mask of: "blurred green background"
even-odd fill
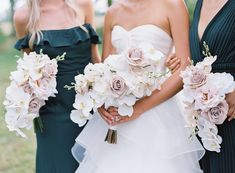
[[[5,93],[5,89],[9,83],[9,75],[11,70],[12,72],[15,68],[17,59],[14,55],[21,54],[12,48],[16,40],[15,37],[14,32],[12,29],[11,20],[13,11],[15,7],[21,5],[22,2],[18,4],[17,0],[1,0],[1,4],[3,1],[3,5],[2,7],[4,11],[4,15],[0,15],[0,33],[0,173],[33,173],[35,165],[35,142],[33,130],[27,132],[29,139],[26,140],[16,136],[14,133],[10,133],[5,126],[4,119],[4,111],[2,103],[4,98]],[[97,10],[96,15],[96,19],[98,28],[97,30],[100,35],[102,35],[102,24],[104,11]],[[191,19],[196,1],[194,0],[186,0],[190,14]],[[101,4],[96,4],[98,9],[103,5]],[[95,2],[99,3],[98,0]]]

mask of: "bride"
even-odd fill
[[[109,54],[120,53],[128,47],[136,45],[142,42],[147,42],[151,44],[158,50],[168,56],[172,51],[173,46],[175,46],[176,54],[181,59],[181,67],[163,83],[161,90],[157,90],[149,97],[143,98],[136,103],[134,107],[134,114],[130,117],[121,117],[117,113],[114,107],[107,110],[103,108],[98,109],[101,116],[95,116],[87,125],[81,134],[77,137],[76,142],[72,150],[73,156],[81,163],[76,173],[201,173],[200,167],[198,162],[205,152],[197,139],[189,139],[189,133],[185,126],[180,104],[175,95],[182,89],[182,82],[179,73],[188,65],[189,49],[189,19],[186,7],[183,0],[120,0],[108,10],[105,18],[104,33],[104,41],[103,58],[107,57]],[[118,125],[118,143],[115,145],[105,143],[104,140],[109,125]],[[165,62],[164,58],[161,62]]]

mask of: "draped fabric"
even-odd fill
[[[203,42],[205,42],[209,47],[211,55],[218,55],[217,61],[213,64],[213,72],[224,72],[231,73],[235,78],[235,0],[228,0],[227,2],[210,22],[206,28],[202,37],[200,41],[198,34],[198,27],[203,0],[198,0],[195,10],[194,18],[191,27],[190,36],[190,40],[191,56],[195,63],[203,60],[203,49],[204,51]],[[201,161],[201,166],[205,173],[235,173],[235,119],[231,122],[226,121],[222,126],[218,126],[219,130],[219,135],[221,135],[223,139],[222,147],[220,153],[211,152],[207,151],[205,155]]]

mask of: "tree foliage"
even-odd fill
[[[112,0],[108,0],[108,6],[110,7],[112,5],[113,1]]]

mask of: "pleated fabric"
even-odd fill
[[[190,40],[191,56],[195,63],[203,60],[203,49],[204,51],[203,42],[205,42],[209,47],[211,55],[218,55],[217,61],[213,64],[213,72],[224,72],[231,73],[235,78],[235,0],[228,0],[228,1],[217,14],[208,25],[204,32],[201,40],[199,39],[198,32],[198,25],[200,18],[201,9],[203,0],[198,0],[195,10],[194,18],[192,22],[190,33]],[[205,173],[235,173],[235,119],[231,122],[227,121],[222,125],[218,127],[219,131],[219,135],[221,135],[223,139],[222,147],[220,153],[211,152],[207,151],[205,155],[201,161],[201,166]]]

